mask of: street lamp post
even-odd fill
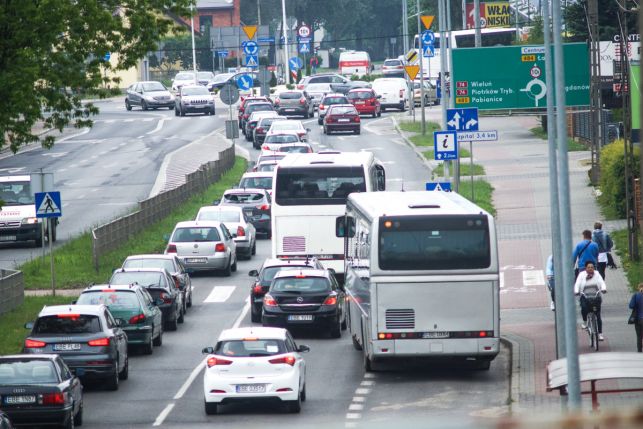
[[[195,43],[194,26],[194,17],[193,6],[191,6],[191,32],[192,54],[193,69],[194,75],[194,85],[198,84],[197,72],[196,57]]]
[[[282,32],[284,40],[284,61],[285,79],[285,83],[289,83],[290,77],[290,72],[288,60],[289,55],[288,50],[287,26],[286,19],[286,15],[285,0],[281,0],[282,6]]]

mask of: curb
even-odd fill
[[[436,166],[434,164],[427,160],[423,153],[405,136],[399,126],[398,120],[395,116],[391,116],[391,119],[397,132],[406,144],[414,151],[416,155],[432,173]]]

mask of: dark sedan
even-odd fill
[[[324,134],[331,134],[331,132],[340,131],[350,131],[356,134],[360,134],[361,130],[361,121],[359,113],[353,105],[334,105],[329,108],[323,122],[323,130]]]
[[[0,429],[8,429],[12,427],[2,416],[5,412],[15,425],[58,425],[64,428],[72,428],[76,425],[81,426],[83,417],[83,388],[78,378],[74,376],[60,356],[53,354],[35,355],[10,355],[0,357],[0,405],[4,413],[0,412]]]

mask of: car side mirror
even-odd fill
[[[383,97],[381,95],[376,95],[378,96],[375,98],[380,99]]]
[[[213,354],[214,352],[214,351],[213,347],[206,347],[202,349],[202,353],[205,354]]]
[[[70,302],[72,303],[70,304],[75,305],[77,302],[77,300],[74,300]]]
[[[163,300],[159,298],[154,301],[154,305],[159,306],[163,304],[164,302]]]
[[[33,329],[34,323],[35,322],[28,322],[26,323],[25,323],[24,327],[27,329]]]
[[[259,275],[257,270],[253,270],[249,271],[248,275],[252,277],[258,277],[258,275]]]
[[[213,200],[212,205],[215,206],[220,204],[221,200]]]
[[[230,234],[232,235],[232,238],[236,238],[239,236],[235,233]]]
[[[297,351],[301,353],[305,353],[310,351],[310,348],[306,345],[299,345],[297,349]]]

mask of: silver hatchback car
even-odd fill
[[[207,221],[211,220],[223,222],[224,224],[233,235],[236,246],[237,253],[239,257],[243,256],[251,260],[251,256],[256,254],[256,230],[254,226],[251,222],[251,214],[247,214],[241,207],[227,206],[206,206],[200,208],[195,220],[199,221]]]
[[[214,270],[223,271],[224,276],[228,276],[237,269],[237,261],[236,246],[233,236],[225,225],[218,221],[184,221],[177,224],[172,233],[164,254],[176,254],[189,271],[205,271]]]

